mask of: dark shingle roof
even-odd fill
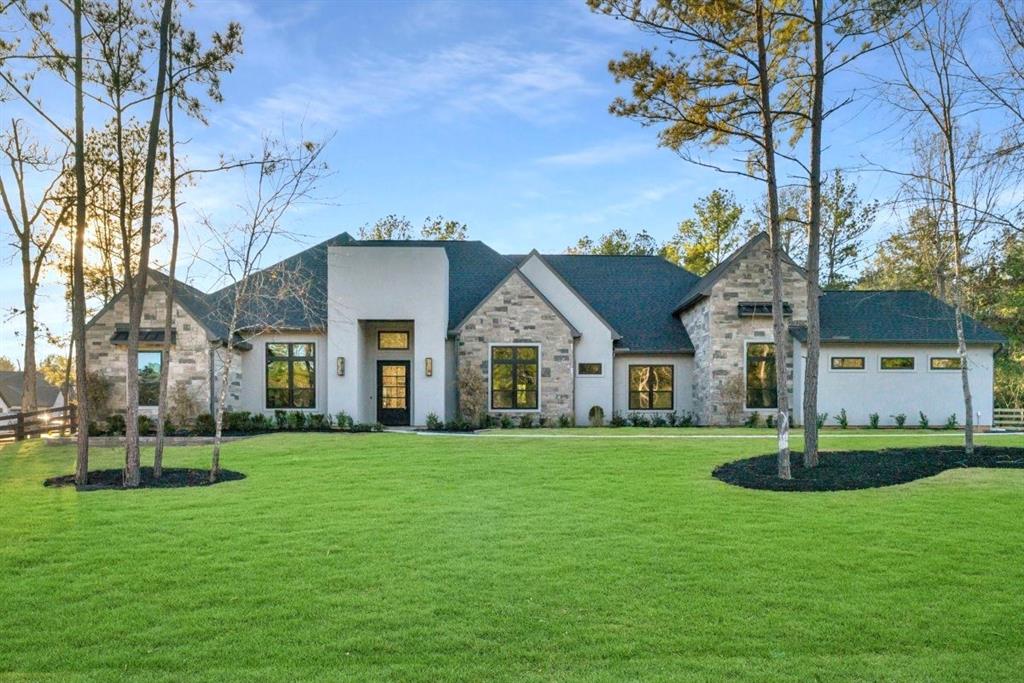
[[[945,343],[956,343],[954,308],[924,291],[910,290],[876,291],[850,291],[828,290],[823,293],[820,304],[821,335],[823,342]],[[971,343],[1001,344],[1006,341],[1004,337],[965,315],[964,322],[966,340]],[[806,342],[806,327],[797,325],[791,331],[794,337]]]
[[[545,261],[581,295],[622,337],[617,343],[617,348],[650,352],[693,351],[693,345],[683,326],[673,313],[678,303],[698,280],[697,276],[658,256],[558,255],[542,255]]]
[[[19,408],[21,404],[23,387],[24,375],[23,371],[0,371],[0,397],[9,408]],[[59,394],[59,389],[45,381],[37,371],[36,382],[36,394],[38,407],[49,407],[53,405]]]

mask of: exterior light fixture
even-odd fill
[[[427,377],[431,377],[433,373],[433,361],[431,357],[427,357],[425,360],[425,374]]]
[[[337,357],[336,362],[336,371],[338,376],[345,376],[345,357]]]

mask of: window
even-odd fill
[[[409,349],[409,333],[405,331],[378,331],[378,350],[405,350]]]
[[[880,370],[914,370],[915,366],[915,361],[914,357],[891,357],[883,356],[880,360]]]
[[[746,348],[746,409],[764,409],[777,408],[777,386],[775,348],[773,343],[749,343]]]
[[[266,405],[267,409],[315,408],[315,345],[311,343],[300,343],[281,342],[266,344]]]
[[[578,375],[601,375],[603,371],[602,364],[600,363],[578,363]]]
[[[932,357],[930,360],[930,368],[933,370],[959,370],[962,366],[960,357]]]
[[[865,357],[851,357],[833,356],[831,359],[831,369],[836,370],[865,370]]]
[[[670,365],[629,365],[629,410],[673,410],[674,367]]]
[[[741,317],[772,317],[773,306],[772,302],[740,302],[737,306],[738,315]],[[785,316],[792,316],[792,308],[791,304],[787,302],[783,302],[783,312]]]
[[[538,408],[539,346],[493,346],[491,350],[491,408],[497,410],[534,410]]]
[[[162,360],[162,351],[138,351],[138,378],[139,406],[157,406],[159,402],[159,384]]]

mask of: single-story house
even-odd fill
[[[422,426],[431,414],[447,420],[459,414],[459,374],[475,374],[486,389],[487,410],[494,415],[571,416],[582,425],[595,405],[609,418],[615,413],[690,414],[701,424],[737,424],[755,411],[767,416],[776,405],[769,241],[762,232],[702,278],[658,256],[501,254],[479,241],[364,241],[343,233],[265,269],[248,289],[258,291],[278,273],[306,272],[305,296],[271,295],[260,298],[260,314],[242,311],[247,331],[238,338],[228,388],[228,408],[256,413],[296,410],[334,414],[344,411],[358,421]],[[823,291],[820,296],[822,340],[819,410],[835,415],[845,408],[850,424],[867,424],[872,412],[887,426],[902,412],[913,425],[920,410],[938,424],[955,414],[960,424],[964,418],[953,308],[921,291]],[[207,410],[216,399],[233,286],[209,294],[177,282],[170,378]],[[788,331],[787,357],[794,424],[802,424],[802,387],[806,347],[806,283],[804,269],[787,257],[784,266],[784,297]],[[87,337],[88,364],[124,386],[127,301],[118,296],[89,322]],[[153,409],[162,354],[166,275],[151,270],[140,347],[143,411]],[[976,425],[993,424],[993,355],[1005,339],[968,317],[965,322]],[[113,394],[124,408],[124,390]]]
[[[24,375],[23,371],[0,371],[0,415],[20,412],[23,392]],[[36,397],[38,409],[55,408],[64,406],[64,397],[60,389],[45,381],[41,375],[37,372],[36,381]]]

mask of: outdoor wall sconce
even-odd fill
[[[345,376],[345,357],[337,357],[336,362],[336,371],[338,376]]]
[[[431,357],[427,357],[425,360],[425,374],[427,377],[431,377],[433,372],[433,362]]]

